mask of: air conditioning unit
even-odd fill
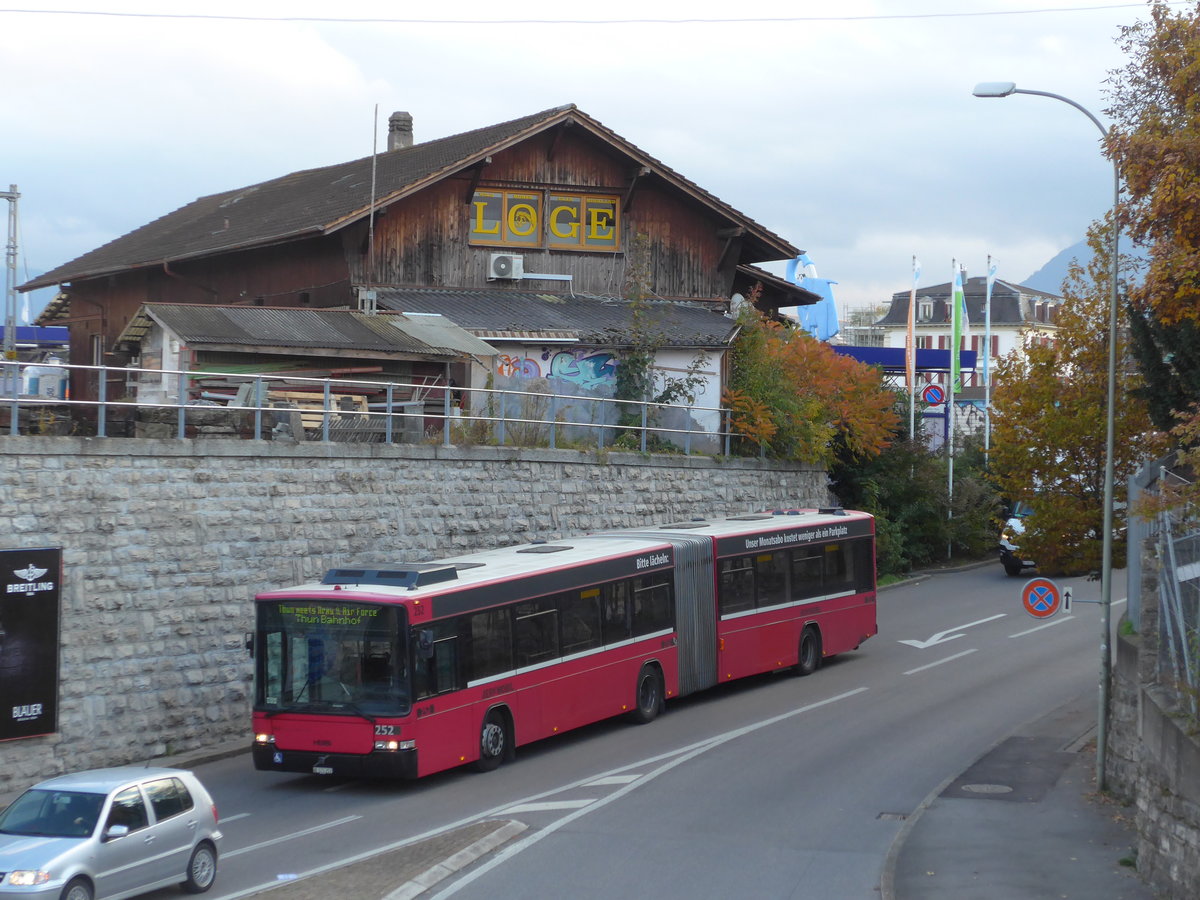
[[[489,256],[487,280],[520,280],[523,275],[523,257],[519,255],[494,253]]]

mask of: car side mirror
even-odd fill
[[[104,834],[105,841],[115,840],[127,836],[129,832],[129,827],[125,825],[115,824],[108,827]]]

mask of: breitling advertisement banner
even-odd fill
[[[0,741],[50,734],[56,731],[62,560],[61,548],[0,551]]]

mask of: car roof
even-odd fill
[[[69,790],[98,793],[106,793],[115,788],[134,782],[160,777],[191,775],[189,771],[172,768],[162,768],[138,766],[122,766],[82,771],[61,775],[42,782],[34,786],[33,790],[44,789]]]

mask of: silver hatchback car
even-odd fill
[[[30,788],[0,814],[0,898],[15,897],[56,898],[60,900],[117,900],[178,883],[189,893],[203,893],[214,884],[221,838],[216,807],[210,795],[193,773],[182,769],[129,767],[92,770],[56,777]]]

